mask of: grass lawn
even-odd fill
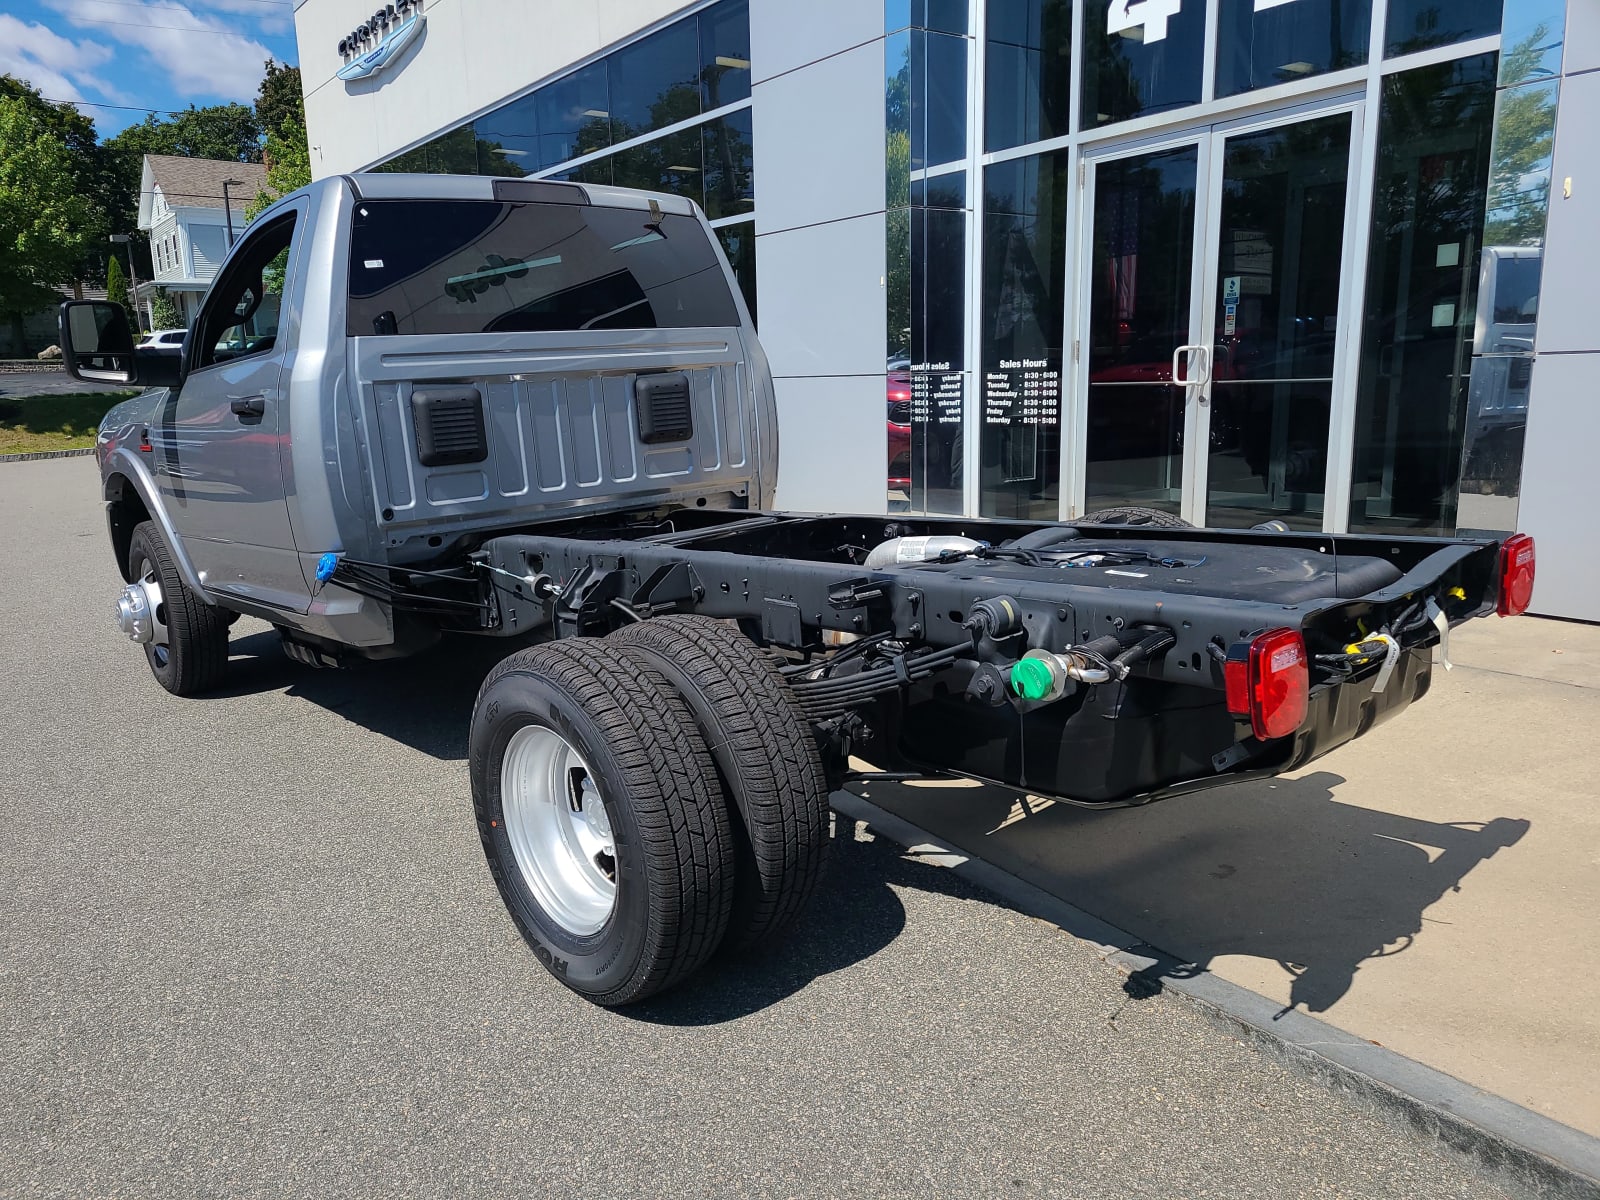
[[[77,393],[8,398],[0,397],[0,455],[93,447],[98,424],[105,412],[136,391]]]

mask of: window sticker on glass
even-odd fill
[[[382,269],[384,264],[382,259],[368,259],[363,261],[365,269]]]
[[[445,283],[445,294],[461,302],[475,303],[478,294],[490,286],[502,286],[507,279],[521,279],[527,276],[529,269],[561,264],[562,257],[557,255],[536,259],[518,259],[508,260],[495,253],[486,257],[486,267],[479,271],[448,277]]]
[[[1182,0],[1112,0],[1107,15],[1107,34],[1121,33],[1125,38],[1146,44],[1164,40],[1167,34],[1169,19],[1178,15],[1182,6]]]

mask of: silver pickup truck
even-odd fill
[[[1136,804],[1297,767],[1397,714],[1428,691],[1434,650],[1463,619],[1525,609],[1535,573],[1531,539],[1443,539],[1192,528],[1166,514],[1128,507],[1058,523],[942,517],[773,513],[778,451],[773,383],[745,305],[702,213],[682,199],[567,183],[375,173],[326,179],[285,197],[255,220],[224,262],[178,357],[136,349],[122,308],[100,301],[63,304],[61,347],[77,377],[149,387],[105,416],[97,448],[113,550],[125,582],[116,617],[167,691],[188,696],[217,688],[227,671],[229,628],[240,613],[272,623],[291,657],[313,668],[416,653],[449,636],[505,637],[510,652],[485,679],[471,715],[469,756],[476,824],[501,897],[536,956],[567,986],[601,1005],[629,1004],[683,979],[716,953],[773,942],[812,892],[828,841],[828,797],[852,755],[894,772],[968,775],[1092,808]]]

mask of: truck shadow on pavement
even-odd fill
[[[1133,809],[1088,812],[986,785],[863,783],[855,790],[969,854],[995,864],[1132,935],[1126,947],[1159,960],[1124,983],[1130,997],[1159,994],[1166,979],[1197,975],[1221,956],[1244,955],[1277,963],[1290,978],[1289,1006],[1324,1013],[1346,994],[1364,963],[1406,952],[1431,920],[1423,914],[1485,860],[1522,839],[1530,822],[1512,818],[1432,822],[1342,802],[1334,794],[1345,778],[1322,770],[1302,777],[1248,782]],[[1011,908],[943,867],[924,864],[884,839],[860,840],[842,834],[809,916],[774,953],[718,961],[660,1000],[627,1010],[633,1018],[664,1024],[713,1024],[757,1012],[823,976],[868,958],[898,937],[907,918],[896,888],[977,898]],[[471,705],[484,676],[513,647],[498,639],[455,638],[419,660],[320,672],[288,661],[270,631],[235,638],[230,673],[233,695],[282,689],[381,735],[442,760],[465,758]],[[1461,806],[1477,807],[1485,798],[1469,795]]]
[[[1473,868],[1523,838],[1531,823],[1510,817],[1437,823],[1341,802],[1333,790],[1348,781],[1333,772],[1319,771],[1304,776],[1243,783],[1139,808],[1093,812],[989,787],[928,788],[889,783],[863,785],[862,795],[1111,924],[1137,939],[1123,947],[1159,960],[1125,983],[1131,997],[1161,992],[1164,979],[1192,977],[1221,956],[1244,955],[1277,963],[1290,979],[1289,1006],[1324,1013],[1346,995],[1363,964],[1406,952],[1431,922],[1425,911],[1460,885]],[[1483,797],[1462,797],[1463,807],[1477,807]]]

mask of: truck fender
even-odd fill
[[[102,462],[103,498],[112,506],[124,503],[127,489],[132,489],[139,504],[159,527],[185,585],[207,604],[215,604],[215,599],[203,585],[161,499],[159,491],[145,463],[126,446],[115,446]],[[107,507],[113,545],[117,552],[119,571],[127,576],[126,547],[131,528],[125,531],[119,529],[115,507]]]

